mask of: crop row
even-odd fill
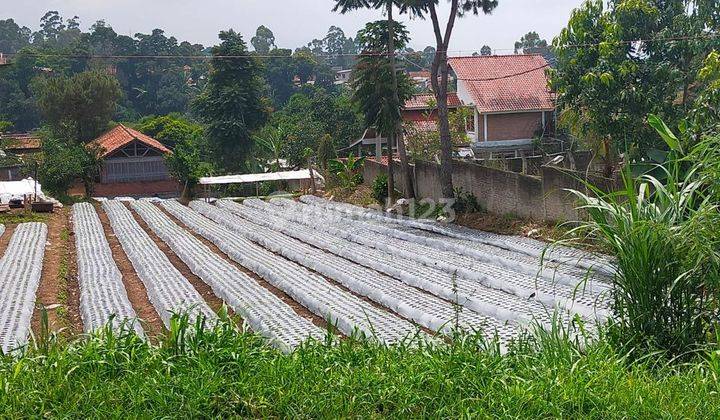
[[[4,353],[8,353],[25,344],[29,333],[37,289],[40,281],[46,241],[47,237],[47,226],[42,223],[24,223],[17,226],[11,238],[4,256],[0,260],[0,350]]]
[[[608,258],[586,252],[576,249],[558,245],[549,247],[542,242],[529,238],[511,237],[475,230],[453,225],[443,225],[430,220],[421,220],[395,215],[390,215],[370,209],[363,208],[346,203],[333,202],[319,197],[307,195],[300,198],[303,203],[326,209],[338,211],[356,218],[385,222],[406,228],[435,233],[450,238],[480,243],[524,254],[534,258],[540,258],[564,264],[571,264],[586,270],[598,271],[605,275],[612,275],[614,269]]]
[[[382,342],[389,343],[404,341],[414,336],[417,331],[413,325],[384,311],[378,309],[349,293],[329,283],[326,279],[302,266],[290,261],[267,250],[236,233],[212,221],[175,201],[163,201],[161,205],[190,229],[212,242],[232,259],[241,265],[251,270],[274,286],[281,290],[315,314],[326,319],[346,335],[359,334],[369,338],[376,338]]]
[[[114,328],[133,328],[140,336],[144,333],[138,321],[137,316],[128,298],[121,274],[115,262],[100,220],[93,206],[88,203],[78,203],[73,206],[73,221],[78,269],[78,280],[80,288],[80,311],[85,331],[90,332],[104,327],[111,321]]]
[[[135,220],[132,214],[121,201],[103,201],[103,208],[107,214],[114,232],[121,244],[123,249],[145,287],[150,301],[163,321],[166,327],[170,329],[170,321],[174,313],[188,313],[193,323],[198,316],[203,316],[207,321],[214,320],[216,316],[199,293],[195,290],[188,280],[177,270],[149,236]]]
[[[254,279],[231,264],[214,252],[199,240],[180,227],[154,205],[148,202],[136,201],[130,205],[149,226],[198,277],[211,286],[214,292],[218,296],[243,318],[252,329],[266,337],[274,344],[285,351],[290,351],[310,336],[322,340],[324,331],[296,313],[285,303],[268,290],[258,284]]]
[[[453,255],[443,255],[442,260],[435,251],[414,243],[384,236],[377,237],[365,232],[353,233],[350,223],[339,223],[335,220],[319,215],[307,215],[303,206],[290,203],[280,206],[275,206],[256,200],[245,200],[246,205],[258,208],[268,214],[274,214],[288,221],[303,224],[312,229],[374,250],[375,257],[372,261],[385,260],[384,267],[376,268],[392,275],[407,278],[405,272],[416,273],[424,278],[424,283],[417,286],[446,298],[447,290],[456,290],[466,305],[480,305],[479,310],[483,310],[483,304],[492,304],[506,308],[511,308],[518,313],[527,313],[528,308],[536,318],[553,311],[557,307],[572,311],[593,319],[598,316],[605,317],[604,308],[596,308],[596,300],[588,295],[577,296],[575,290],[568,286],[554,283],[541,277],[533,277],[482,262],[468,262],[464,265],[455,260]],[[525,311],[519,310],[518,307],[526,307]],[[533,305],[533,300],[542,305]]]
[[[458,309],[450,303],[369,268],[309,245],[307,233],[296,235],[297,239],[273,229],[278,227],[265,221],[261,214],[243,219],[222,208],[218,208],[201,202],[195,202],[190,205],[204,215],[273,251],[280,254],[341,284],[356,293],[366,297],[431,330],[449,332],[456,326],[468,330],[485,331],[490,337],[497,332],[503,338],[510,338],[515,335],[515,327],[505,325],[493,317],[467,310]]]

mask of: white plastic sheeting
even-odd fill
[[[382,220],[355,217],[345,212],[330,208],[298,203],[294,201],[277,199],[272,202],[279,205],[295,205],[299,211],[317,214],[321,217],[331,218],[341,223],[350,224],[355,231],[370,231],[426,246],[441,251],[451,252],[496,265],[532,276],[540,275],[548,279],[574,287],[580,284],[599,293],[605,292],[608,288],[608,284],[597,281],[595,277],[601,277],[592,270],[581,269],[572,265],[554,262],[514,251],[479,242],[445,236],[402,226]]]
[[[304,243],[308,238],[300,233],[300,241],[267,227],[280,228],[269,223],[263,223],[261,215],[251,221],[239,218],[226,210],[200,202],[195,202],[190,205],[202,214],[273,251],[326,276],[336,281],[356,293],[364,296],[423,326],[436,331],[451,332],[454,327],[475,331],[483,331],[490,339],[497,334],[504,341],[516,335],[516,328],[505,324],[490,316],[454,307],[451,303],[430,295],[397,280]]]
[[[412,286],[416,287],[482,314],[502,320],[519,322],[525,324],[532,320],[546,325],[557,309],[560,315],[568,320],[568,313],[555,305],[547,306],[537,300],[527,299],[533,292],[527,291],[521,296],[488,287],[473,280],[468,280],[457,275],[395,256],[385,251],[355,243],[336,235],[317,235],[317,229],[305,225],[303,216],[294,213],[289,209],[278,208],[258,200],[245,200],[246,205],[221,200],[216,205],[228,209],[236,214],[300,239],[308,243],[398,279]],[[548,296],[548,300],[552,300],[553,296]]]
[[[128,298],[121,274],[113,258],[112,252],[105,236],[101,222],[93,206],[88,203],[78,203],[73,206],[73,222],[78,269],[78,280],[80,288],[80,310],[85,332],[90,332],[103,328],[112,321],[114,329],[127,328],[132,328],[141,336],[145,335],[135,312]]]
[[[237,314],[241,315],[250,328],[268,338],[272,344],[284,351],[289,352],[310,336],[321,341],[325,332],[310,321],[298,315],[285,303],[259,284],[254,279],[219,256],[199,240],[180,227],[156,207],[148,201],[136,201],[131,206],[157,235],[189,266],[192,271],[212,288],[215,294],[223,299]]]
[[[557,305],[591,319],[599,318],[603,319],[607,316],[604,301],[590,294],[581,294],[569,286],[555,283],[541,277],[534,277],[478,261],[458,261],[461,257],[456,258],[451,255],[444,255],[441,260],[434,250],[412,243],[380,235],[374,235],[370,232],[361,232],[353,233],[351,222],[341,223],[312,214],[304,214],[291,207],[287,208],[272,206],[259,200],[251,199],[243,201],[248,206],[257,207],[268,213],[275,214],[288,220],[307,225],[314,230],[385,252],[385,260],[399,267],[405,266],[404,271],[415,272],[435,269],[434,277],[446,285],[458,282],[464,283],[461,291],[474,295],[491,296],[480,291],[476,293],[472,287],[472,283],[513,294],[525,300],[537,300],[549,308],[545,312],[550,311]],[[383,259],[382,253],[376,253],[376,258]],[[439,291],[429,288],[434,294]],[[422,270],[417,263],[425,266]],[[438,275],[437,270],[445,273]]]
[[[458,226],[442,225],[436,222],[428,220],[418,220],[396,215],[389,215],[381,212],[344,203],[335,202],[311,195],[300,196],[300,201],[308,204],[342,212],[357,218],[382,221],[402,226],[440,234],[449,237],[477,242],[525,254],[539,259],[545,252],[545,259],[557,262],[571,264],[586,270],[596,270],[611,276],[614,272],[614,268],[609,258],[562,246],[549,246],[539,241],[528,238],[516,237],[511,237],[468,229]]]
[[[6,354],[26,344],[30,329],[30,324],[34,308],[36,293],[40,280],[47,236],[47,226],[42,223],[24,223],[17,226],[10,241],[4,256],[0,260],[0,350]]]
[[[192,230],[212,242],[232,259],[241,265],[251,270],[288,295],[315,314],[326,319],[346,335],[362,335],[388,344],[407,341],[418,334],[417,328],[410,323],[379,309],[351,294],[331,284],[322,277],[293,262],[272,253],[224,227],[175,201],[170,200],[160,203],[164,208]]]
[[[170,323],[173,313],[188,313],[193,323],[199,315],[210,321],[215,320],[216,316],[201,296],[188,281],[172,264],[151,238],[134,219],[131,213],[122,202],[110,200],[102,203],[103,208],[107,214],[113,230],[139,277],[145,286],[149,299],[162,319],[166,327],[170,328]]]

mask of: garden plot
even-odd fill
[[[80,288],[80,311],[85,331],[90,332],[103,328],[110,322],[115,329],[127,327],[134,329],[141,337],[143,332],[136,314],[128,298],[121,274],[113,258],[112,252],[105,236],[101,222],[93,206],[88,203],[80,203],[73,206],[73,221],[78,271],[78,280]]]
[[[145,286],[149,299],[168,329],[173,313],[188,312],[193,323],[198,316],[203,316],[207,320],[213,320],[217,317],[198,292],[194,289],[190,283],[173,265],[133,217],[131,213],[122,202],[113,200],[103,202],[102,206],[108,216],[113,230],[139,277]]]
[[[440,251],[448,251],[533,276],[540,275],[544,277],[573,287],[581,283],[591,287],[596,285],[598,289],[605,289],[608,285],[597,281],[605,276],[593,270],[584,269],[570,264],[561,263],[488,244],[470,240],[444,236],[440,234],[402,226],[398,224],[376,219],[364,219],[333,208],[308,205],[285,199],[276,199],[271,202],[278,205],[298,206],[298,210],[312,214],[334,219],[340,223],[351,223],[354,228],[360,230],[367,230],[418,244],[427,246]]]
[[[614,268],[609,258],[573,248],[562,246],[550,246],[543,242],[528,238],[495,234],[454,225],[443,225],[431,220],[418,220],[399,215],[392,215],[381,212],[344,203],[330,201],[316,196],[307,195],[300,198],[301,202],[314,206],[342,213],[357,219],[369,220],[391,224],[397,227],[420,236],[453,238],[462,241],[469,241],[492,246],[532,257],[538,260],[544,255],[545,260],[564,264],[573,265],[584,270],[596,271],[605,276],[612,276]]]
[[[162,239],[198,277],[211,286],[215,294],[223,299],[236,313],[240,314],[252,329],[266,337],[275,345],[284,351],[290,351],[310,336],[320,341],[325,335],[324,331],[296,313],[286,304],[268,290],[261,286],[251,277],[241,271],[218,255],[199,240],[180,227],[154,205],[147,201],[131,203],[132,208],[136,211],[158,237]]]
[[[528,263],[521,264],[516,261],[511,261],[499,256],[486,254],[481,258],[475,258],[449,251],[439,249],[410,240],[400,239],[386,233],[379,233],[372,230],[372,224],[345,218],[338,218],[336,213],[328,210],[314,211],[312,206],[309,207],[301,204],[294,204],[296,211],[301,213],[306,212],[308,218],[322,221],[342,229],[349,238],[368,246],[376,246],[373,244],[388,245],[393,252],[408,253],[420,259],[426,264],[429,260],[433,265],[444,266],[451,270],[475,270],[475,266],[491,266],[514,272],[527,278],[542,280],[549,283],[567,286],[574,289],[583,281],[583,277],[571,277],[557,273],[547,276],[538,275],[539,259],[535,262],[533,267]],[[607,295],[608,285],[595,282],[590,282],[577,288],[578,300],[585,298],[597,300],[599,295]],[[289,199],[277,201],[289,203]]]
[[[507,325],[490,316],[456,307],[450,302],[438,298],[378,272],[306,244],[307,237],[302,237],[298,240],[266,227],[261,221],[241,219],[228,211],[202,202],[192,202],[191,207],[207,217],[219,223],[249,239],[304,266],[314,270],[336,281],[356,293],[364,296],[432,330],[450,333],[454,327],[475,331],[484,331],[490,339],[497,334],[503,342],[517,336],[515,325]]]
[[[279,209],[259,200],[246,200],[248,206],[225,200],[219,200],[217,205],[247,219],[290,236],[397,279],[409,285],[423,290],[481,314],[505,321],[524,324],[534,320],[545,324],[556,307],[546,307],[540,302],[486,287],[475,281],[470,281],[446,272],[397,257],[384,251],[358,244],[333,235],[317,235],[317,230],[304,225],[299,218],[286,214],[286,218],[279,217]]]
[[[550,312],[558,305],[572,312],[578,313],[590,319],[607,317],[605,306],[598,298],[587,293],[580,295],[572,287],[552,282],[541,277],[533,277],[481,262],[475,262],[471,268],[459,267],[452,262],[438,260],[428,256],[415,244],[384,236],[375,241],[362,234],[347,233],[351,229],[347,223],[339,224],[325,218],[309,217],[295,208],[273,206],[258,200],[250,199],[245,201],[246,205],[256,207],[269,215],[276,215],[286,220],[305,225],[312,229],[376,250],[370,262],[385,261],[384,267],[374,267],[379,270],[402,279],[410,280],[405,272],[422,275],[431,286],[416,285],[446,298],[447,289],[455,289],[462,293],[462,299],[469,299],[473,302],[491,302],[497,305],[509,305],[514,299],[505,299],[507,294],[488,293],[490,289],[507,292],[520,298],[535,315],[539,317],[544,313]],[[532,304],[533,300],[542,303],[547,309],[533,309]],[[343,249],[340,245],[335,249]]]
[[[189,228],[212,242],[232,259],[251,270],[285,293],[317,315],[326,319],[347,335],[362,334],[369,338],[375,338],[385,343],[394,343],[404,341],[418,335],[423,336],[414,325],[398,317],[377,308],[355,296],[333,285],[322,277],[297,264],[275,254],[212,221],[175,201],[170,200],[160,203],[164,208]]]
[[[36,293],[40,280],[47,237],[47,226],[42,223],[23,223],[16,227],[11,238],[4,256],[0,260],[0,350],[6,354],[24,345],[29,334],[31,320],[34,308]]]

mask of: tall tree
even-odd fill
[[[538,54],[547,55],[550,51],[547,41],[545,39],[541,39],[537,32],[531,31],[521,37],[519,41],[515,42],[514,49],[514,54]]]
[[[399,7],[400,13],[405,13],[415,16],[421,16],[422,7],[415,4],[415,1],[399,0],[335,0],[336,4],[333,10],[338,11],[343,14],[353,10],[371,8],[384,10],[387,17],[387,29],[386,48],[387,54],[391,67],[395,70],[396,64],[395,25],[393,15],[393,9],[395,6]],[[404,141],[398,141],[397,146],[405,181],[406,181],[405,192],[408,198],[414,197],[414,189],[412,183],[412,178],[405,146]],[[399,101],[398,90],[397,72],[391,71],[393,102],[398,104],[399,108],[404,104]],[[391,152],[395,139],[401,135],[401,120],[398,120],[397,126],[393,134],[388,137],[388,145]],[[394,196],[394,190],[389,192],[389,197],[392,202]],[[389,174],[389,189],[393,181],[392,174]],[[392,171],[392,159],[389,160],[389,171]]]
[[[480,13],[489,14],[498,6],[498,0],[450,0],[450,7],[449,16],[443,30],[437,11],[438,0],[419,0],[415,3],[423,6],[423,10],[430,14],[436,41],[436,53],[431,68],[431,81],[437,102],[440,133],[441,152],[440,157],[441,164],[439,173],[443,197],[454,198],[454,192],[452,180],[452,142],[448,116],[447,96],[448,86],[448,50],[456,18],[462,17],[468,13],[476,15]]]
[[[212,48],[211,70],[207,86],[194,102],[194,109],[201,121],[206,124],[208,140],[216,160],[225,171],[236,171],[241,169],[252,146],[251,134],[258,128],[263,125],[267,118],[267,108],[261,99],[262,86],[261,69],[256,59],[249,53],[241,35],[231,29],[220,33],[221,44]]]
[[[400,109],[402,105],[412,94],[412,82],[404,72],[399,72],[391,58],[384,54],[389,43],[402,49],[408,40],[408,35],[402,24],[392,21],[379,21],[366,24],[365,28],[359,32],[357,37],[363,47],[359,60],[353,72],[350,84],[353,89],[353,100],[359,107],[364,115],[366,124],[373,127],[388,139],[388,196],[391,202],[394,201],[394,189],[392,151],[394,140],[399,133],[399,129],[402,119]],[[395,26],[396,30],[388,30],[386,26]],[[387,38],[392,34],[394,38],[392,42]]]
[[[34,85],[38,105],[45,120],[55,132],[74,133],[74,140],[78,142],[87,142],[93,139],[106,129],[111,118],[115,111],[116,105],[122,94],[117,79],[102,72],[88,71],[69,77],[63,77],[42,78],[37,80]]]
[[[272,31],[268,28],[262,25],[257,28],[255,36],[251,38],[251,43],[256,52],[260,54],[266,54],[272,49],[276,48],[275,41],[275,37]]]

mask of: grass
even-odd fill
[[[49,217],[47,214],[32,213],[20,212],[13,212],[9,213],[0,214],[0,224],[14,224],[34,222],[47,222]]]
[[[0,417],[188,417],[288,417],[297,418],[378,417],[649,418],[717,418],[720,414],[720,355],[711,353],[690,365],[668,366],[652,358],[630,363],[603,340],[582,347],[568,343],[561,334],[547,333],[535,341],[524,340],[503,356],[492,350],[480,350],[477,337],[459,337],[450,345],[431,348],[388,347],[350,340],[334,345],[311,342],[288,356],[266,346],[258,336],[237,332],[227,323],[208,333],[197,329],[193,335],[174,334],[154,347],[131,335],[99,335],[70,344],[46,343],[17,360],[6,358],[0,361]]]

